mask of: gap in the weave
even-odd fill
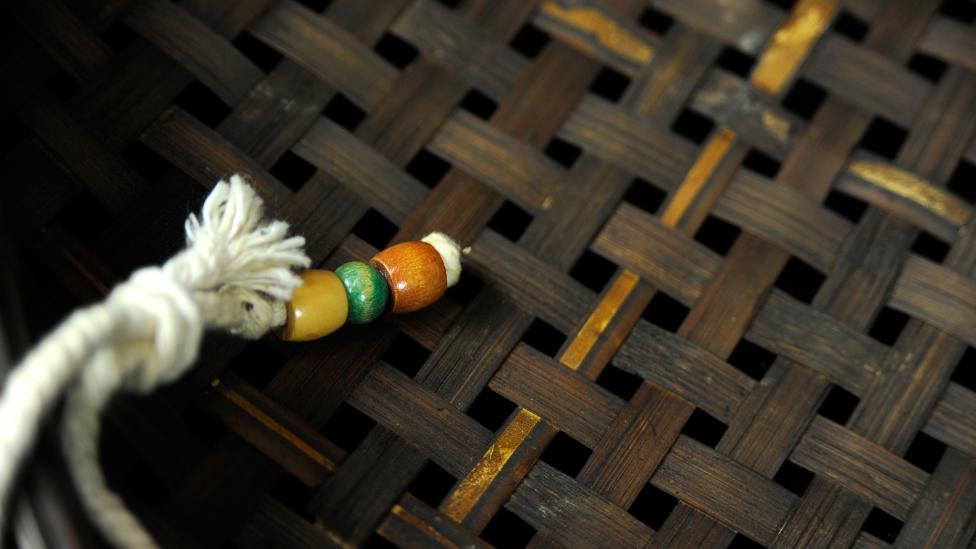
[[[377,42],[373,49],[379,55],[395,67],[401,70],[404,69],[419,57],[419,51],[416,47],[393,34],[386,32]]]
[[[784,108],[805,120],[811,120],[826,98],[827,94],[826,90],[820,86],[801,77],[796,80],[781,102],[781,104]]]
[[[676,333],[679,328],[691,310],[679,301],[659,289],[654,295],[642,313],[642,319],[669,332]]]
[[[875,116],[856,147],[862,149],[891,160],[895,159],[899,150],[907,138],[908,133],[906,129],[880,116]]]
[[[325,438],[349,454],[355,451],[376,424],[374,420],[348,403],[342,402],[320,431]]]
[[[533,216],[510,200],[505,200],[502,205],[488,222],[487,227],[493,230],[512,242],[517,242],[533,220]]]
[[[753,379],[758,381],[762,380],[769,368],[776,359],[776,355],[760,346],[742,337],[728,357],[727,362]]]
[[[433,508],[437,508],[450,491],[457,481],[453,476],[433,461],[429,460],[407,488],[408,492]]]
[[[740,228],[713,215],[708,215],[698,230],[694,235],[694,239],[719,255],[725,256],[731,248],[735,241],[741,233]]]
[[[483,530],[480,535],[483,540],[496,547],[518,549],[525,547],[529,544],[536,533],[536,529],[524,521],[514,513],[502,506],[495,514]]]
[[[719,442],[724,435],[728,428],[726,424],[706,412],[700,408],[696,408],[692,413],[682,430],[681,434],[697,441],[706,446],[712,448],[716,448]]]
[[[314,523],[316,520],[315,514],[310,511],[309,503],[314,493],[314,489],[301,482],[295,477],[285,472],[280,475],[270,492],[271,497],[295,514],[310,523]]]
[[[890,544],[895,542],[899,533],[903,527],[904,523],[881,509],[874,506],[862,526],[861,531],[868,533]]]
[[[277,67],[283,59],[283,55],[274,48],[269,46],[265,43],[257,38],[247,31],[243,31],[232,40],[232,45],[259,68],[265,73],[269,73]]]
[[[671,29],[674,23],[674,19],[665,13],[648,6],[642,12],[638,19],[639,24],[656,34],[663,36]]]
[[[911,251],[936,263],[942,263],[950,249],[950,245],[944,241],[926,231],[920,230],[911,247]]]
[[[451,164],[424,148],[423,148],[409,161],[405,168],[406,172],[427,187],[433,189],[451,169]]]
[[[477,89],[473,88],[462,98],[459,104],[460,108],[470,113],[483,120],[489,120],[497,108],[497,103]]]
[[[395,338],[393,342],[381,356],[381,360],[389,364],[407,376],[413,378],[430,357],[431,352],[426,349],[410,337],[400,332]]]
[[[834,19],[834,22],[831,28],[832,32],[842,35],[855,42],[861,42],[867,34],[868,28],[867,23],[849,11],[842,9]]]
[[[833,385],[818,409],[817,414],[840,425],[845,425],[853,413],[860,401],[857,396],[838,385]]]
[[[352,230],[352,233],[375,248],[381,250],[386,248],[396,234],[398,228],[395,224],[373,208],[370,208],[354,226]]]
[[[826,279],[826,275],[812,266],[796,257],[791,256],[775,281],[774,286],[800,301],[808,304],[812,303],[813,299]]]
[[[231,108],[205,85],[198,81],[193,81],[184,88],[174,101],[175,104],[209,128],[214,129],[231,113]]]
[[[940,10],[941,14],[950,18],[955,19],[961,22],[969,24],[976,22],[976,4],[969,0],[945,0],[940,6]]]
[[[596,293],[600,293],[613,276],[617,270],[617,265],[599,255],[594,253],[587,249],[582,253],[580,257],[570,270],[570,277],[579,282],[589,289]]]
[[[659,489],[647,482],[628,509],[630,514],[656,531],[662,527],[668,517],[680,501],[670,494]]]
[[[625,401],[629,401],[637,391],[644,381],[640,376],[631,373],[617,367],[611,363],[605,367],[596,380],[596,384]]]
[[[814,473],[798,465],[787,459],[783,463],[773,478],[774,482],[782,486],[796,495],[802,497],[815,476]]]
[[[906,327],[910,317],[904,313],[888,306],[883,306],[875,318],[867,334],[874,339],[888,346],[893,346],[902,332]]]
[[[950,380],[972,391],[976,391],[976,347],[968,346],[954,369]]]
[[[541,455],[540,460],[572,478],[576,478],[592,454],[592,450],[582,443],[564,432],[559,432],[553,438]]]
[[[237,376],[258,390],[263,390],[284,366],[287,358],[280,353],[270,344],[268,339],[249,341],[240,353],[236,354],[229,365],[229,369]]]
[[[532,347],[542,353],[550,357],[555,357],[559,350],[566,341],[567,336],[542,319],[536,318],[522,336],[521,341]]]
[[[498,432],[517,408],[516,404],[486,386],[481,391],[466,411],[467,415],[492,432]]]
[[[947,183],[947,188],[954,193],[971,204],[976,204],[976,165],[962,159],[958,165]]]
[[[685,108],[681,110],[670,128],[674,132],[688,139],[696,144],[702,144],[711,133],[716,124],[710,119],[688,108]]]
[[[617,102],[623,95],[631,81],[628,77],[610,67],[603,66],[591,83],[588,89],[594,94],[612,102]]]
[[[347,97],[341,93],[335,93],[331,100],[327,103],[322,112],[323,116],[334,122],[348,131],[353,132],[362,122],[366,116],[366,112],[360,108]]]
[[[294,192],[298,192],[306,182],[310,180],[316,171],[316,167],[288,149],[274,164],[269,171],[273,176]]]
[[[538,56],[541,52],[551,40],[548,34],[541,30],[530,22],[528,22],[521,27],[509,43],[509,47],[515,51],[528,59],[533,59]]]

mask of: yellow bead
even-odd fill
[[[291,301],[287,306],[287,323],[281,333],[282,340],[291,341],[307,341],[322,337],[336,330],[346,322],[348,313],[348,302],[345,288],[338,276],[334,272],[318,270],[308,270],[301,274],[302,284],[294,293]]]

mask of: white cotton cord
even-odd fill
[[[220,181],[205,201],[200,218],[192,214],[186,223],[187,248],[159,267],[143,268],[114,289],[105,301],[74,313],[30,352],[6,380],[0,400],[0,526],[5,518],[4,507],[20,464],[32,446],[45,415],[66,392],[62,439],[68,467],[87,512],[109,541],[118,547],[154,547],[155,543],[118,496],[109,490],[98,464],[99,416],[117,390],[145,393],[182,375],[196,359],[204,328],[219,328],[252,340],[285,323],[285,303],[302,281],[293,271],[310,265],[301,236],[287,237],[288,225],[280,221],[264,222],[262,201],[240,175],[233,175],[228,182]]]

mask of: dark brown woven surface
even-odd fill
[[[209,336],[197,368],[182,382],[146,399],[119,398],[106,421],[103,462],[111,480],[165,546],[236,547],[360,546],[651,546],[973,547],[976,510],[976,352],[976,244],[972,203],[976,194],[976,5],[967,1],[761,0],[468,0],[449,5],[432,0],[44,1],[18,2],[3,19],[3,210],[25,324],[32,340],[73,307],[93,301],[139,265],[158,263],[181,246],[181,222],[221,175],[247,172],[273,211],[306,237],[313,262],[327,268],[436,228],[472,246],[462,284],[431,310],[343,330],[319,342],[289,345]]]

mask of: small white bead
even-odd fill
[[[461,250],[460,245],[453,239],[443,233],[437,232],[433,232],[424,237],[421,241],[432,245],[437,251],[440,256],[445,267],[447,278],[447,287],[451,287],[458,282],[461,272],[461,264],[460,260]]]

